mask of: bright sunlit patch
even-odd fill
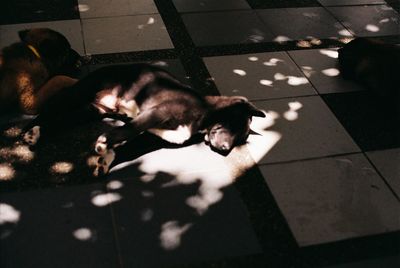
[[[301,66],[302,71],[306,77],[310,78],[315,72],[311,66]]]
[[[89,5],[83,4],[79,4],[78,7],[79,12],[86,12],[90,10],[90,9]]]
[[[253,62],[258,61],[258,57],[252,56],[247,58],[249,59],[248,60]]]
[[[13,160],[21,161],[23,162],[27,162],[31,161],[34,157],[34,153],[30,150],[28,145],[18,145],[18,144],[11,147],[0,148],[0,156],[6,159]]]
[[[280,43],[282,43],[287,42],[291,40],[289,37],[285,36],[277,36],[273,41]]]
[[[287,76],[288,82],[288,84],[293,86],[297,86],[305,84],[309,83],[308,82],[307,78],[303,77],[289,76]]]
[[[347,37],[349,37],[353,36],[351,32],[349,30],[345,29],[342,29],[338,31],[339,35]]]
[[[73,236],[77,239],[83,241],[87,241],[91,239],[93,235],[91,230],[88,228],[79,228],[73,232]]]
[[[148,25],[153,24],[155,23],[155,19],[152,17],[150,17],[147,22],[147,24],[150,24]]]
[[[22,133],[22,129],[18,127],[12,127],[4,131],[4,136],[11,138],[13,138],[17,137]]]
[[[73,169],[73,164],[69,162],[55,162],[50,168],[50,172],[52,173],[61,174],[65,174],[70,173]]]
[[[381,19],[379,22],[380,24],[389,22],[391,20],[388,18],[383,18],[385,19]]]
[[[233,73],[237,74],[241,76],[245,76],[246,74],[247,73],[243,70],[239,69],[235,69],[234,68]]]
[[[277,66],[278,61],[279,62],[283,62],[283,60],[276,58],[271,58],[269,61],[263,62],[263,65],[270,66]]]
[[[179,247],[181,243],[181,236],[190,228],[192,224],[186,224],[180,227],[178,221],[169,221],[162,225],[161,229],[161,233],[159,237],[160,238],[161,246],[166,250],[173,250]]]
[[[338,52],[337,50],[321,49],[319,50],[320,54],[321,54],[325,55],[331,58],[337,59],[338,57]]]
[[[116,202],[122,199],[122,197],[120,194],[116,193],[106,193],[102,194],[99,194],[93,197],[91,201],[92,201],[92,204],[99,207],[103,207],[115,202]]]
[[[270,88],[273,84],[273,81],[269,80],[268,80],[262,79],[264,80],[260,80],[260,84],[266,86],[270,86]]]
[[[21,213],[12,206],[8,204],[2,203],[0,203],[0,225],[7,223],[17,223],[20,219]]]
[[[323,74],[330,77],[334,77],[339,75],[340,73],[340,71],[336,68],[328,68],[330,69],[325,69],[321,71]]]
[[[312,43],[310,41],[306,40],[299,40],[298,42],[297,40],[296,46],[303,48],[308,48],[312,47]]]
[[[369,24],[365,26],[365,29],[368,31],[373,32],[377,32],[381,29],[377,26],[372,24]]]
[[[0,181],[7,181],[13,179],[15,176],[15,171],[13,167],[9,164],[0,164]]]
[[[283,115],[285,119],[289,121],[293,121],[298,119],[299,115],[297,111],[303,107],[303,106],[300,102],[296,101],[292,102],[288,102],[289,110],[285,112],[284,113]]]
[[[122,182],[117,180],[113,180],[113,181],[108,182],[106,186],[107,186],[107,189],[114,190],[115,190],[119,189],[123,187],[123,183]]]

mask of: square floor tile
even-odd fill
[[[66,21],[53,21],[32,23],[20,24],[0,25],[0,47],[4,47],[12,43],[21,41],[18,36],[18,31],[31,28],[46,27],[58,31],[66,36],[66,37],[70,43],[72,48],[76,50],[79,54],[83,55],[85,54],[84,49],[81,24],[79,20],[68,20]]]
[[[395,149],[379,151],[375,151],[367,152],[367,156],[372,162],[385,179],[396,193],[400,197],[400,165],[399,167],[400,159],[400,147]]]
[[[341,77],[338,67],[338,56],[337,49],[313,49],[309,50],[288,51],[289,55],[300,68],[305,75],[320,94],[355,91],[363,90],[356,83],[345,80]]]
[[[257,133],[261,134],[258,139],[256,136],[255,142],[262,142],[263,136],[275,142],[267,154],[262,157],[254,157],[261,163],[270,163],[303,159],[355,152],[360,150],[329,109],[318,96],[297,98],[265,101],[258,101],[254,102],[255,105],[266,112],[266,118],[253,118],[252,129]],[[253,146],[250,139],[249,146],[251,154],[256,155],[261,146]]]
[[[272,9],[258,10],[257,13],[266,24],[269,30],[274,33],[274,40],[278,41],[293,40],[311,39],[315,38],[319,39],[324,38],[337,38],[345,36],[351,36],[351,34],[328,12],[323,8],[317,7],[313,7],[309,8],[294,8]]]
[[[79,4],[80,18],[92,18],[107,17],[129,15],[134,15],[153,14],[158,13],[158,9],[152,0],[137,0],[133,1],[127,0],[78,0]]]
[[[261,171],[292,231],[299,245],[304,246],[319,244],[400,230],[400,223],[397,216],[400,212],[400,204],[362,154],[337,157],[283,164],[260,166]]]
[[[178,12],[193,12],[206,11],[229,10],[237,10],[250,9],[250,7],[245,0],[217,0],[219,1],[211,0],[200,0],[202,1],[194,0],[172,0]]]
[[[340,7],[329,7],[328,10],[349,30],[357,36],[373,36],[396,35],[400,34],[400,15],[390,7],[386,5],[377,5],[375,6],[362,6]]]
[[[218,12],[194,14],[183,14],[182,17],[187,29],[191,36],[194,43],[198,46],[225,45],[232,44],[255,43],[271,41],[273,36],[267,31],[265,26],[253,11],[233,11],[231,12]]]
[[[107,204],[104,185],[99,184],[77,186],[58,189],[52,189],[2,194],[0,196],[0,266],[4,268],[11,267],[117,267],[118,261],[110,208]]]
[[[246,97],[251,100],[258,100],[316,94],[313,88],[307,79],[285,52],[272,52],[266,53],[204,58],[205,63],[219,90],[222,95],[241,95]]]
[[[178,265],[220,259],[236,256],[256,254],[260,252],[260,248],[248,218],[248,213],[238,193],[232,185],[235,179],[237,168],[241,163],[235,162],[236,157],[231,153],[227,158],[211,151],[209,147],[202,143],[181,148],[157,150],[131,161],[125,161],[114,167],[108,177],[112,184],[117,184],[119,188],[111,191],[119,194],[122,198],[119,202],[113,203],[113,210],[116,220],[117,232],[121,247],[121,256],[126,267],[154,267]]]
[[[76,7],[76,0],[19,0],[17,1],[7,1],[9,2],[2,1],[0,12],[0,24],[28,23],[32,22],[60,20],[79,19],[79,13]]]
[[[267,8],[274,8],[295,7],[303,7],[316,6],[320,6],[317,0],[267,0],[269,1],[261,0],[247,0],[252,7],[252,8],[256,9]]]
[[[385,4],[387,3],[383,0],[318,0],[319,3],[324,6],[338,6],[355,5],[359,5],[378,4]]]
[[[329,94],[321,96],[329,107],[354,140],[363,151],[381,150],[400,147],[400,128],[396,116],[396,107],[389,105],[383,100],[378,98],[373,94],[367,91],[352,92],[337,94]]]
[[[160,15],[154,14],[152,15],[147,15],[127,16],[107,18],[89,19],[82,19],[84,37],[87,53],[92,54],[98,54],[124,52],[163,49],[174,48]]]

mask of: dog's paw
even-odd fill
[[[29,145],[35,145],[38,141],[40,137],[40,126],[36,126],[32,128],[27,132],[23,135],[23,141]]]
[[[93,175],[96,177],[103,175],[108,173],[110,166],[114,160],[115,158],[115,154],[114,150],[110,149],[104,153],[104,155],[99,156],[93,172]]]
[[[104,156],[107,152],[107,139],[105,135],[100,135],[102,136],[99,136],[95,144],[94,148],[96,153],[102,156]]]

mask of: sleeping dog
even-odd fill
[[[99,136],[95,144],[94,149],[100,157],[94,174],[107,173],[115,155],[113,148],[133,139],[145,131],[152,133],[171,143],[182,144],[189,140],[196,133],[204,133],[204,140],[213,150],[223,154],[227,154],[236,145],[245,143],[250,131],[250,124],[252,116],[265,117],[264,113],[259,110],[244,97],[234,96],[202,96],[164,70],[148,64],[131,64],[104,67],[91,73],[73,86],[62,91],[50,99],[39,115],[31,124],[32,128],[24,134],[24,139],[27,143],[32,145],[36,143],[41,135],[64,125],[68,122],[84,121],[88,118],[110,118],[122,120],[125,124]]]

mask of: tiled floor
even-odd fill
[[[168,70],[203,94],[244,95],[265,112],[266,118],[254,118],[248,144],[238,147],[226,157],[214,153],[202,142],[179,148],[171,148],[148,134],[118,149],[117,163],[106,178],[93,179],[87,167],[92,140],[108,126],[90,125],[81,127],[51,138],[33,152],[18,143],[14,133],[27,121],[7,122],[9,117],[0,118],[0,267],[330,267],[400,268],[400,131],[391,107],[379,102],[364,89],[342,78],[337,66],[337,50],[345,39],[354,36],[374,36],[390,42],[400,43],[400,25],[399,4],[392,0],[231,0],[109,0],[29,0],[16,0],[3,4],[0,10],[0,48],[18,40],[18,30],[31,27],[49,27],[63,33],[78,53],[92,56],[83,73],[110,64],[133,62],[152,62]]]

